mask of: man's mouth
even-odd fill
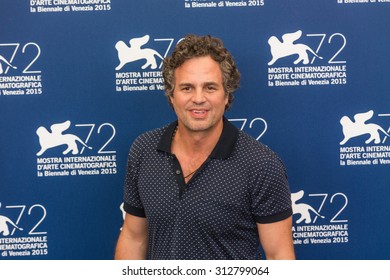
[[[189,110],[192,115],[198,117],[202,117],[206,115],[208,111],[209,110],[201,109],[191,109],[193,110]]]
[[[203,114],[207,111],[205,110],[192,110],[193,113],[198,114]]]

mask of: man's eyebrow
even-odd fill
[[[216,86],[220,85],[216,82],[212,81],[208,82],[205,82],[203,85],[207,86],[212,85]]]
[[[202,87],[209,86],[219,86],[219,83],[217,82],[211,81],[207,81],[209,82],[205,82],[201,84]],[[177,87],[194,87],[194,84],[190,82],[183,82],[179,84],[178,83]]]
[[[185,82],[178,84],[178,86],[193,86],[193,84],[189,82]]]

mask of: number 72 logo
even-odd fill
[[[21,46],[21,43],[0,43],[0,69],[1,67],[1,62],[5,63],[6,65],[5,69],[0,74],[7,74],[10,68],[15,68],[13,69],[20,68],[13,64],[16,57]],[[35,70],[31,69],[37,61],[41,54],[41,50],[38,44],[32,42],[28,42],[22,46],[21,51],[22,54],[26,54],[29,52],[33,54],[33,56],[26,66],[22,70],[22,74],[32,74],[41,73],[41,70]],[[4,53],[6,49],[11,49],[9,57],[5,57]]]

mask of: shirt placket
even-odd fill
[[[173,235],[173,239],[170,248],[171,259],[178,259],[178,256],[180,256],[180,242],[182,231],[182,211],[179,209],[182,209],[183,205],[182,197],[185,190],[185,182],[184,178],[182,174],[182,170],[178,160],[175,155],[171,155],[172,168],[177,184],[179,188],[179,192],[177,204],[177,209],[176,213],[171,213],[175,215],[174,222]]]

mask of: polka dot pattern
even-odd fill
[[[225,120],[223,133],[217,147],[203,166],[186,185],[183,180],[180,167],[176,158],[169,152],[170,140],[176,123],[144,134],[138,137],[133,144],[129,154],[124,196],[125,210],[130,214],[147,217],[148,222],[149,236],[148,259],[260,259],[257,224],[275,222],[291,216],[291,198],[285,169],[279,157],[267,147],[241,131]]]

